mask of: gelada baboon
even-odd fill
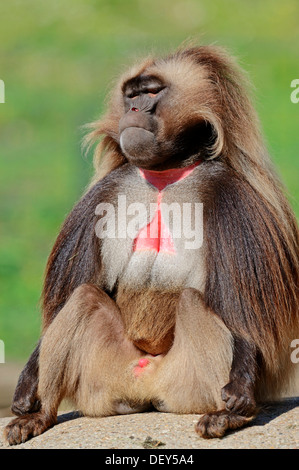
[[[220,437],[228,430],[243,426],[255,416],[260,403],[280,395],[288,383],[292,370],[290,342],[298,336],[298,232],[295,219],[269,160],[260,132],[258,121],[247,92],[247,81],[235,62],[220,47],[192,46],[163,58],[149,58],[134,67],[121,78],[111,96],[107,114],[92,125],[86,140],[90,145],[101,137],[95,151],[95,175],[88,189],[66,219],[48,260],[43,295],[43,327],[41,339],[21,375],[16,389],[12,409],[17,416],[6,428],[6,438],[10,444],[20,443],[43,432],[56,422],[57,408],[64,397],[70,398],[84,415],[97,416],[137,412],[153,408],[166,412],[203,414],[195,429],[203,438]]]

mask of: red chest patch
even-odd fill
[[[149,250],[158,252],[163,252],[171,254],[175,254],[176,252],[172,236],[167,226],[163,221],[161,210],[161,203],[165,187],[186,178],[199,165],[200,161],[188,167],[160,171],[155,171],[139,169],[141,176],[158,189],[157,198],[157,209],[150,223],[141,229],[134,241],[133,246],[133,251],[140,251]]]

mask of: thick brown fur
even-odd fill
[[[86,414],[99,415],[115,413],[127,403],[128,408],[140,411],[150,403],[163,411],[206,413],[195,428],[202,437],[220,437],[229,429],[235,429],[248,423],[257,413],[256,403],[281,396],[291,380],[294,367],[290,359],[290,342],[299,335],[299,239],[297,225],[281,184],[273,169],[263,142],[257,117],[248,94],[248,82],[233,59],[222,48],[202,46],[178,50],[175,54],[162,59],[149,58],[134,67],[120,79],[111,97],[108,112],[103,118],[89,125],[91,130],[84,143],[88,146],[102,137],[95,151],[95,175],[86,193],[73,210],[64,224],[49,258],[43,293],[43,338],[41,343],[40,380],[37,392],[37,368],[35,363],[36,388],[29,398],[20,392],[28,374],[20,380],[13,407],[16,414],[25,414],[26,423],[14,422],[7,428],[6,435],[9,443],[17,443],[27,436],[41,432],[54,423],[58,405],[63,396],[71,396]],[[202,265],[197,267],[204,272],[203,283],[194,289],[178,289],[170,284],[168,291],[132,289],[117,280],[111,289],[105,288],[101,241],[94,234],[96,222],[95,208],[100,201],[112,201],[122,181],[130,181],[134,172],[119,143],[119,122],[125,113],[123,94],[125,84],[130,80],[143,75],[156,77],[172,90],[173,97],[158,113],[164,124],[158,131],[159,140],[166,141],[191,124],[200,122],[209,136],[198,143],[202,162],[198,170],[198,187],[193,187],[204,207],[204,240]],[[136,386],[131,373],[132,367],[143,353],[160,354],[160,358],[150,358],[150,370],[154,376],[145,376]],[[32,429],[28,413],[39,399],[44,419],[37,418],[39,431]],[[100,392],[103,396],[101,407],[96,403]],[[99,363],[106,381],[98,375]],[[108,369],[107,362],[118,365]]]
[[[213,46],[201,46],[179,51],[171,57],[169,61],[149,60],[132,70],[133,75],[138,75],[146,69],[157,71],[163,70],[169,80],[179,78],[188,95],[181,100],[190,114],[198,112],[213,128],[217,138],[210,150],[209,160],[220,158],[228,170],[228,177],[223,178],[210,189],[209,211],[206,216],[208,248],[206,258],[208,272],[205,293],[206,303],[223,318],[236,333],[248,336],[258,345],[263,354],[267,371],[272,377],[273,390],[281,388],[283,376],[287,381],[292,364],[289,359],[291,341],[298,333],[299,313],[298,301],[299,295],[299,240],[297,224],[284,193],[284,189],[272,166],[263,141],[258,120],[248,95],[249,84],[244,74],[233,59],[221,48]],[[118,116],[114,117],[108,112],[107,116],[91,125],[94,129],[85,141],[90,142],[104,133],[105,137],[97,147],[95,154],[95,181],[124,163],[124,157],[115,143],[114,136],[117,132]],[[245,231],[251,238],[244,243],[236,243],[231,251],[231,241]],[[172,122],[180,122],[184,119],[181,109],[172,109],[177,116]],[[117,109],[114,103],[120,99],[118,87],[109,108]],[[188,87],[183,85],[188,70]],[[227,230],[225,234],[218,230],[220,226]],[[193,87],[197,90],[196,94],[190,91]],[[232,271],[228,274],[226,270],[228,266]],[[242,311],[242,317],[236,312]]]

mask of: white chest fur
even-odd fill
[[[200,200],[200,193],[194,190],[197,186],[191,183],[196,175],[192,174],[183,180],[167,186],[163,191],[159,191],[145,180],[135,175],[134,179],[130,174],[120,182],[118,193],[113,200],[108,203],[103,202],[96,208],[99,219],[96,228],[97,236],[102,240],[103,287],[111,292],[118,281],[130,287],[139,288],[149,287],[160,289],[193,287],[201,290],[204,280],[203,259],[203,207]]]

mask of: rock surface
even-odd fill
[[[194,427],[200,415],[178,415],[169,413],[150,412],[138,414],[115,416],[103,418],[93,418],[81,417],[76,413],[64,413],[59,415],[58,424],[41,435],[34,438],[21,445],[9,447],[3,438],[3,429],[12,418],[0,418],[0,448],[11,449],[15,448],[38,449],[134,449],[249,449],[294,449],[299,447],[299,397],[295,398],[289,398],[279,403],[266,405],[255,420],[248,427],[229,434],[221,439],[203,440],[195,433]]]

